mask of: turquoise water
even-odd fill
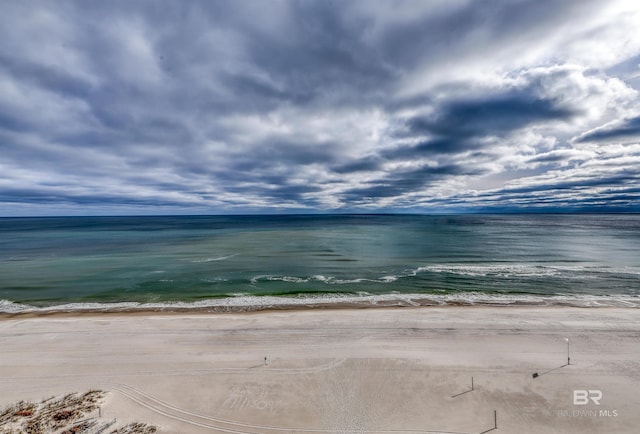
[[[471,215],[447,216],[376,215],[327,215],[319,216],[279,216],[6,218],[0,219],[0,301],[37,306],[51,306],[72,303],[140,302],[144,303],[189,302],[250,295],[265,296],[410,294],[444,295],[459,294],[503,294],[516,298],[522,296],[640,296],[640,215]]]

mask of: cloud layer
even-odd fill
[[[246,1],[128,2],[4,2],[0,16],[0,215],[41,214],[300,212],[621,211],[640,211],[640,8],[632,2],[570,1],[348,1]]]

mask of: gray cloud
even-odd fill
[[[634,207],[636,178],[622,156],[636,158],[635,147],[605,155],[594,146],[612,146],[623,139],[629,145],[639,135],[638,101],[629,62],[640,54],[640,42],[625,36],[640,25],[623,3],[514,1],[484,2],[355,1],[344,3],[292,0],[266,3],[249,1],[135,2],[62,3],[5,1],[0,22],[0,212],[8,215],[35,209],[40,213],[94,209],[109,212],[225,212],[275,210],[421,210],[496,207],[558,206],[563,203],[596,206],[589,189],[610,187],[610,202]],[[592,168],[599,163],[606,164],[610,178]]]
[[[640,137],[640,116],[628,119],[626,119],[613,125],[608,125],[588,132],[579,137],[578,142],[589,142],[612,141],[633,139]]]
[[[423,167],[406,171],[396,171],[382,179],[378,179],[370,183],[366,186],[349,190],[344,193],[346,199],[350,201],[368,201],[372,199],[393,197],[416,191],[436,182],[444,177],[477,174],[477,172],[470,168],[466,168],[454,165],[449,166]]]
[[[390,158],[409,157],[419,153],[454,153],[482,147],[483,143],[480,139],[488,137],[503,137],[507,134],[533,124],[551,120],[568,121],[577,113],[569,108],[558,107],[553,100],[538,98],[531,94],[518,92],[504,95],[491,95],[472,100],[448,101],[437,113],[433,120],[420,117],[413,118],[408,121],[408,134],[420,137],[426,135],[432,137],[415,145],[386,152],[385,156]]]

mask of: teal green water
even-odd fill
[[[95,302],[185,302],[240,295],[357,294],[437,294],[474,293],[524,295],[640,295],[640,215],[472,215],[450,216],[376,215],[325,215],[321,216],[259,216],[44,218],[0,219],[0,300],[37,306]]]

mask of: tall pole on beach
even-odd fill
[[[567,365],[570,365],[570,339],[567,337],[565,337],[565,341],[567,342]]]

